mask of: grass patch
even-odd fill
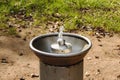
[[[14,28],[9,28],[8,33],[8,34],[12,35],[16,35],[17,33],[16,34],[16,29]]]
[[[26,22],[26,17],[28,21],[30,21],[29,17],[32,17],[33,21],[33,26],[38,25],[40,25],[45,23],[48,21],[63,21],[64,24],[66,29],[70,30],[77,29],[83,26],[101,27],[102,27],[108,31],[120,32],[120,9],[119,4],[120,6],[120,0],[2,0],[4,1],[0,1],[0,26],[1,24],[0,29],[9,25],[8,22],[12,22],[10,18],[15,18],[14,23],[20,24],[22,23],[17,23],[19,19]],[[12,32],[14,32],[14,29],[10,29],[10,34],[14,34]],[[54,16],[57,12],[60,16]],[[24,18],[22,17],[21,19],[21,16],[24,16]],[[17,19],[16,17],[17,15]]]

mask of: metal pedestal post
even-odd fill
[[[83,80],[83,63],[84,61],[83,60],[78,63],[73,65],[67,66],[59,66],[49,65],[42,62],[40,62],[40,80]]]

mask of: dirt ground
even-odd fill
[[[0,80],[39,80],[39,60],[33,53],[29,48],[29,41],[36,35],[32,35],[32,37],[27,38],[23,37],[24,35],[22,37],[18,36],[15,37],[11,36],[0,36]],[[92,42],[92,47],[87,55],[85,56],[84,61],[84,80],[120,80],[120,35],[115,34],[113,37],[105,36],[107,37],[100,38],[96,38],[96,36],[95,36],[84,34],[84,36],[87,36]],[[29,32],[29,34],[33,34],[31,33]],[[23,34],[22,32],[21,35]],[[79,34],[81,33],[76,33]]]

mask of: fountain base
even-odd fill
[[[79,63],[69,66],[55,66],[46,64],[42,62],[40,62],[40,80],[83,80],[83,61],[82,59]]]

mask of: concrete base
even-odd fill
[[[46,64],[42,62],[40,62],[40,80],[83,80],[83,62],[85,61],[80,61],[80,62],[74,65],[68,66],[63,66],[65,67],[61,66],[54,66]]]

